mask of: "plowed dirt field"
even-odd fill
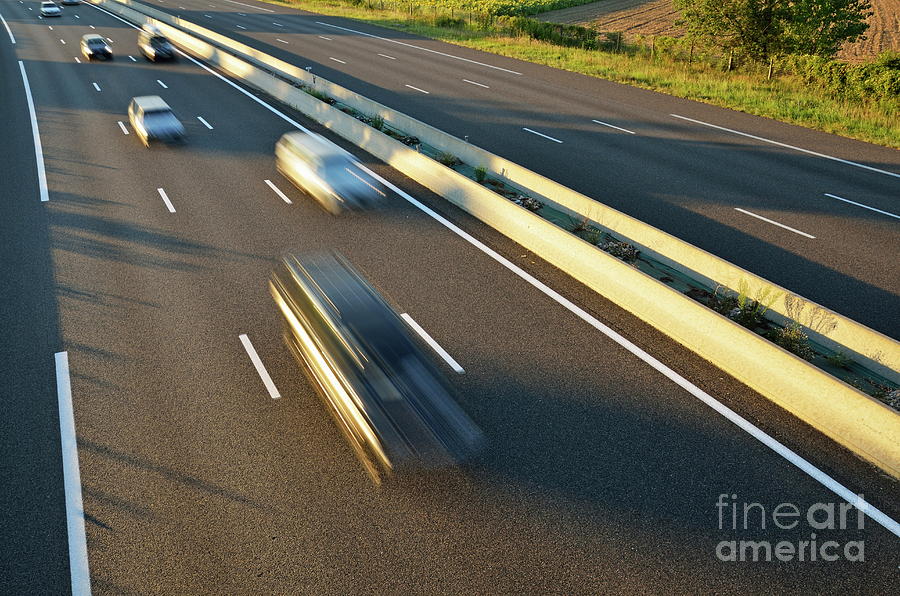
[[[684,31],[674,25],[678,15],[671,0],[603,0],[583,5],[549,12],[536,16],[543,21],[590,26],[605,32],[622,31],[627,37],[637,35],[659,35],[680,36]],[[888,50],[900,51],[900,0],[872,0],[872,15],[869,19],[869,28],[866,34],[867,39],[846,45],[839,54],[839,58],[854,62],[863,61]]]

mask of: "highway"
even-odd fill
[[[893,150],[611,82],[468,49],[344,19],[323,16],[267,3],[220,0],[148,0],[147,4],[185,18],[299,66],[311,66],[314,73],[547,176],[892,337],[900,338],[900,302],[896,286],[900,276],[900,152]],[[806,153],[800,149],[859,164],[853,165]]]
[[[889,593],[896,582],[900,509],[896,483],[715,368],[446,202],[346,143],[330,137],[395,186],[390,210],[331,217],[274,171],[273,145],[296,124],[326,134],[302,116],[258,97],[185,57],[173,64],[144,62],[133,27],[89,5],[66,7],[62,18],[38,20],[38,2],[1,0],[0,12],[10,31],[0,31],[0,156],[0,230],[3,345],[0,390],[5,415],[0,423],[0,594],[64,594],[88,583],[95,594],[376,594],[821,593]],[[461,469],[426,473],[374,487],[281,340],[282,323],[266,288],[266,279],[282,253],[334,248],[349,257],[401,311],[409,314],[466,370],[464,375],[444,367],[463,407],[489,438],[486,452]],[[816,503],[842,503],[835,490],[863,495],[874,516],[844,529],[776,528],[772,522],[738,530],[716,505],[722,494],[772,510],[784,502],[804,511]],[[865,542],[863,561],[722,562],[716,546],[730,540],[807,542],[813,532],[817,541]],[[188,127],[187,145],[144,148],[127,123],[130,97],[158,93]],[[79,37],[92,31],[111,39],[115,61],[87,63],[78,54]],[[70,501],[74,490],[82,493],[84,530],[81,534]],[[66,444],[66,404],[71,404],[77,443]],[[42,149],[36,153],[28,99],[32,99]],[[41,200],[38,154],[45,164],[48,201]],[[851,168],[834,179],[870,180]],[[274,393],[253,363],[261,362]],[[640,350],[663,363],[655,369]],[[70,475],[74,456],[81,479]],[[712,395],[715,409],[697,396]]]

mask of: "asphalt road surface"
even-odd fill
[[[11,30],[0,31],[0,182],[2,378],[0,440],[0,594],[66,594],[74,581],[98,594],[184,594],[829,593],[889,593],[897,583],[897,484],[721,372],[424,189],[339,140],[399,189],[387,211],[331,217],[275,172],[274,141],[296,123],[321,131],[297,114],[274,105],[274,111],[185,57],[173,64],[147,64],[138,53],[134,28],[90,6],[66,7],[62,18],[38,20],[36,2],[1,1],[0,12]],[[403,312],[409,313],[466,371],[462,376],[445,367],[463,406],[490,440],[486,452],[464,468],[397,479],[375,488],[281,341],[281,320],[266,290],[266,278],[283,251],[339,249]],[[127,124],[126,107],[131,96],[161,94],[186,124],[189,142],[181,147],[143,147]],[[816,503],[842,504],[829,479],[877,508],[859,530],[852,510],[843,529],[811,525],[804,514]],[[721,561],[731,540],[785,542],[804,550],[805,561]],[[562,304],[567,299],[687,379],[678,385]],[[784,445],[776,451],[697,398],[701,389]],[[78,54],[78,38],[93,31],[111,39],[115,61],[87,63]],[[50,200],[43,203],[26,91],[33,97]],[[278,392],[272,398],[240,339],[245,333]],[[778,528],[771,516],[780,504],[801,511],[794,528]],[[66,403],[73,406],[77,449],[66,444]],[[85,532],[79,529],[71,496],[81,489]],[[77,454],[80,482],[63,469]],[[541,281],[558,293],[540,291],[530,280]],[[78,556],[78,542],[86,536],[86,557]],[[745,523],[741,506],[753,502]],[[279,198],[268,179],[292,202]]]
[[[900,250],[900,152],[893,150],[615,83],[438,42],[345,19],[327,17],[267,3],[220,0],[148,0],[144,3],[180,16],[301,67],[312,66],[312,72],[520,164],[661,229],[894,338],[900,338]],[[858,164],[852,165],[803,152],[798,148]]]

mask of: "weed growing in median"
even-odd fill
[[[816,355],[809,343],[809,338],[798,323],[794,322],[785,327],[773,330],[767,333],[766,337],[786,350],[810,362]]]
[[[478,183],[483,183],[487,175],[487,169],[483,166],[479,166],[474,169],[474,173],[475,179]]]

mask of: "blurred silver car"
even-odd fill
[[[82,37],[80,46],[82,54],[89,60],[96,58],[101,58],[107,60],[113,60],[113,53],[106,39],[97,34],[87,34]]]
[[[139,96],[132,99],[128,108],[129,122],[142,142],[148,147],[151,141],[160,141],[168,143],[183,142],[185,135],[185,128],[175,115],[170,107],[158,96]]]
[[[314,136],[299,131],[284,134],[277,143],[275,150],[277,170],[296,186],[311,195],[327,210],[333,214],[338,214],[345,209],[361,208],[374,206],[384,200],[387,195],[383,185],[362,169],[361,165],[333,144]]]
[[[385,472],[458,464],[476,451],[484,441],[481,432],[452,398],[449,387],[424,346],[419,344],[410,328],[376,291],[340,255],[328,254],[285,257],[269,280],[270,292],[286,322],[285,341],[308,374],[366,469],[377,483]]]
[[[51,1],[45,1],[41,3],[40,11],[40,15],[44,17],[60,17],[62,10],[58,5]]]

